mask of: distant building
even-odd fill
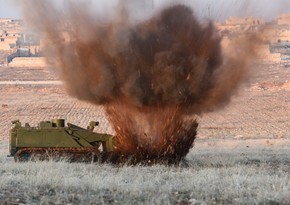
[[[0,52],[6,52],[7,54],[5,63],[13,66],[25,64],[26,63],[30,65],[32,61],[33,62],[37,62],[38,57],[41,63],[35,63],[38,65],[42,65],[43,60],[39,57],[42,56],[40,44],[41,42],[40,36],[37,34],[29,32],[24,29],[24,23],[22,20],[4,19],[0,19]]]
[[[7,25],[10,21],[11,23],[11,19],[7,18],[0,18],[0,25]]]
[[[290,42],[277,42],[279,43],[270,44],[269,47],[270,53],[276,54],[280,54],[280,59],[282,62],[285,61],[289,61],[290,59]]]
[[[265,21],[262,19],[255,18],[251,17],[243,18],[235,17],[232,17],[228,18],[225,22],[226,25],[230,26],[241,25],[239,26],[252,25],[261,25],[265,24]]]
[[[16,43],[19,36],[20,26],[22,25],[22,21],[20,20],[6,19],[0,18],[0,50],[7,51],[8,51],[15,48],[16,47]]]
[[[257,31],[263,25],[265,25],[265,21],[262,19],[255,18],[251,17],[244,18],[234,17],[230,17],[223,23],[216,23],[215,25],[219,31],[222,36],[228,36],[240,34],[244,32],[251,31]]]
[[[9,50],[13,48],[15,48],[16,44],[17,38],[16,36],[11,36],[7,35],[3,36],[0,35],[0,50]]]
[[[280,25],[289,25],[290,27],[290,14],[283,14],[279,16],[278,16],[277,20],[277,24]]]

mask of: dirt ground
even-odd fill
[[[283,63],[277,64],[266,63],[253,66],[252,75],[249,81],[242,86],[239,92],[234,96],[230,105],[214,113],[205,114],[199,118],[200,125],[198,131],[198,137],[195,143],[195,147],[218,146],[228,148],[258,146],[263,146],[277,148],[290,148],[290,81],[288,82],[290,74],[290,65]],[[60,81],[54,70],[50,68],[11,68],[3,66],[0,69],[0,139],[0,155],[8,155],[8,135],[12,120],[18,119],[23,123],[28,122],[34,126],[40,121],[45,120],[50,120],[54,118],[64,118],[69,122],[86,127],[90,120],[98,120],[100,124],[96,131],[110,133],[114,133],[107,120],[102,107],[79,101],[67,95],[64,86]]]

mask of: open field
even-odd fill
[[[2,165],[0,169],[1,190],[0,195],[0,201],[10,204],[133,204],[289,204],[290,180],[289,172],[290,166],[290,153],[286,150],[258,149],[242,150],[218,150],[214,149],[196,149],[189,154],[187,166],[168,167],[164,166],[140,167],[125,166],[120,168],[109,165],[87,164],[71,164],[63,162],[33,162],[18,164],[7,160],[2,157],[0,161]]]
[[[285,64],[265,64],[254,67],[254,75],[248,84],[242,87],[238,95],[233,97],[232,103],[224,109],[213,113],[206,114],[199,119],[200,124],[195,147],[187,156],[187,163],[176,167],[157,166],[147,167],[114,167],[110,165],[90,164],[70,164],[63,162],[34,162],[15,164],[11,158],[7,158],[8,150],[8,132],[11,127],[11,121],[16,119],[35,125],[42,120],[49,120],[55,118],[65,118],[67,122],[85,126],[92,120],[98,120],[101,124],[95,131],[113,133],[102,108],[85,102],[81,102],[68,96],[54,71],[47,68],[14,68],[0,67],[0,187],[0,204],[290,204],[290,84],[288,80],[290,73],[290,67]]]

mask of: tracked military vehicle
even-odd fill
[[[15,161],[39,160],[52,159],[63,159],[71,161],[103,161],[107,159],[114,150],[114,138],[112,135],[93,132],[94,128],[100,123],[94,121],[90,122],[86,129],[70,123],[65,126],[65,119],[56,119],[51,121],[42,121],[35,127],[31,127],[27,122],[23,127],[18,119],[12,122],[14,126],[10,131],[9,148],[10,156],[14,157]]]

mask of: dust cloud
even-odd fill
[[[198,22],[191,8],[183,5],[168,6],[143,21],[133,22],[125,6],[120,3],[116,8],[115,15],[110,18],[96,18],[91,15],[88,9],[77,4],[70,4],[66,11],[57,10],[49,1],[35,1],[24,1],[23,5],[26,21],[43,36],[48,61],[52,63],[57,67],[70,95],[81,100],[104,106],[109,120],[115,131],[116,156],[112,158],[114,162],[149,163],[163,162],[174,163],[183,159],[193,145],[198,125],[195,116],[224,107],[230,102],[231,97],[237,90],[240,84],[247,78],[249,64],[255,55],[254,43],[248,43],[250,39],[256,36],[246,36],[237,40],[230,54],[225,55],[221,48],[221,40],[212,22],[202,23]]]

